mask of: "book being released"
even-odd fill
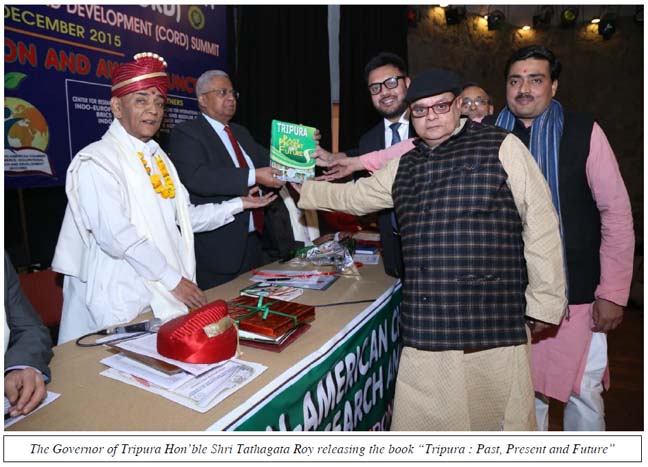
[[[315,175],[315,159],[311,157],[317,147],[314,138],[315,128],[296,124],[273,120],[271,131],[271,144],[270,155],[271,167],[278,169],[283,173],[276,176],[279,180],[300,183]]]

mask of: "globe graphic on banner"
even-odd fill
[[[30,148],[39,150],[45,153],[49,140],[49,131],[47,123],[40,111],[28,102],[22,99],[14,97],[5,97],[4,101],[5,111],[5,149],[13,148],[18,149]]]

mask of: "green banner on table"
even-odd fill
[[[399,305],[401,301],[401,290],[398,284],[370,306],[339,333],[319,352],[297,365],[283,375],[256,406],[254,410],[238,416],[236,420],[220,429],[301,431],[326,430],[388,430],[391,421],[394,391],[401,346],[399,331]]]

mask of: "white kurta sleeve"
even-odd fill
[[[148,280],[159,281],[170,291],[180,282],[181,274],[168,264],[164,256],[154,244],[138,233],[136,228],[125,215],[126,209],[123,204],[118,182],[103,169],[90,161],[82,163],[79,169],[79,195],[81,212],[86,229],[90,231],[100,248],[113,258],[122,259],[128,262],[139,275]]]
[[[194,232],[201,232],[213,230],[234,221],[234,215],[243,211],[243,204],[240,196],[221,203],[212,203],[201,205],[197,205],[189,204],[188,207],[192,228]],[[183,184],[182,188],[185,192],[187,200],[189,196]]]

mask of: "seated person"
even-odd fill
[[[5,346],[4,365],[5,369],[4,388],[5,397],[9,400],[11,407],[8,413],[11,417],[26,415],[39,405],[46,396],[45,383],[50,379],[50,371],[48,365],[53,355],[51,350],[52,344],[49,330],[45,327],[20,287],[17,275],[6,252],[5,253],[5,305],[4,326]]]

